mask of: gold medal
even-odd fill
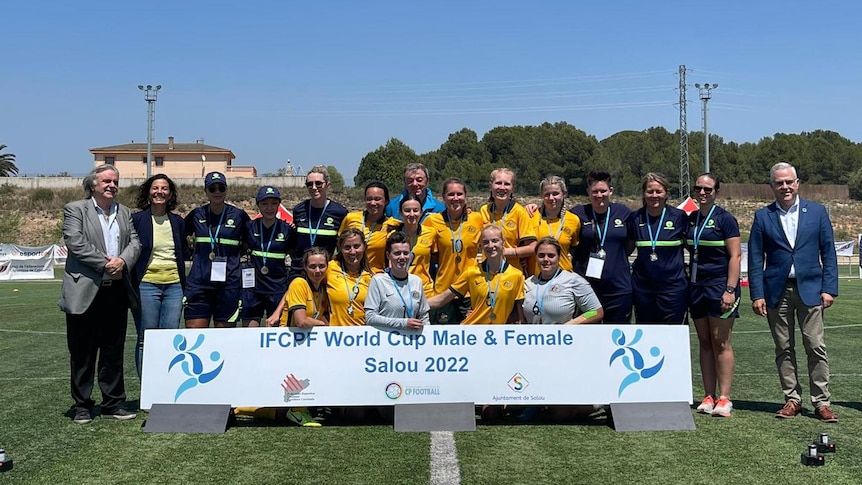
[[[216,256],[215,252],[210,252],[208,256],[208,257],[210,261],[214,261],[216,257]]]

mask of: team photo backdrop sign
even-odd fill
[[[141,407],[149,410],[153,404],[229,404],[233,406],[321,406],[386,405],[405,403],[466,402],[481,404],[543,405],[630,402],[693,402],[688,327],[663,325],[638,326],[588,325],[490,325],[456,326],[427,325],[421,333],[361,327],[319,327],[312,330],[269,328],[146,330],[145,338]]]

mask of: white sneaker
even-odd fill
[[[726,397],[722,396],[719,399],[713,409],[711,414],[714,416],[723,417],[730,417],[732,413],[733,407],[732,402]]]
[[[710,395],[706,395],[696,409],[698,413],[705,414],[712,414],[715,404],[715,399]]]

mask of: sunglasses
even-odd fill
[[[208,192],[212,193],[221,192],[225,192],[226,190],[226,186],[222,184],[215,184],[211,185],[207,188]]]
[[[324,186],[325,182],[321,181],[307,181],[305,184],[306,188],[310,188],[315,187],[320,188]]]
[[[703,192],[706,194],[710,194],[713,193],[714,189],[713,187],[698,186],[694,186],[693,188],[696,193]]]

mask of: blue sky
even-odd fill
[[[576,1],[295,2],[289,1],[30,1],[4,4],[0,42],[4,68],[0,84],[0,143],[16,156],[21,174],[84,173],[93,165],[88,148],[146,140],[146,102],[137,84],[162,84],[156,107],[155,142],[192,142],[202,137],[206,143],[231,149],[237,156],[234,164],[255,165],[260,173],[275,171],[289,159],[306,170],[318,162],[336,166],[350,184],[362,157],[395,136],[421,153],[437,149],[451,133],[468,126],[481,136],[495,126],[566,121],[601,139],[622,130],[640,130],[659,125],[674,131],[678,126],[678,65],[688,66],[687,83],[719,83],[710,103],[709,132],[737,142],[755,141],[778,132],[793,133],[827,128],[857,142],[862,141],[858,88],[862,83],[858,2],[737,1],[712,2]],[[693,86],[688,91],[688,130],[701,130],[700,100]]]

